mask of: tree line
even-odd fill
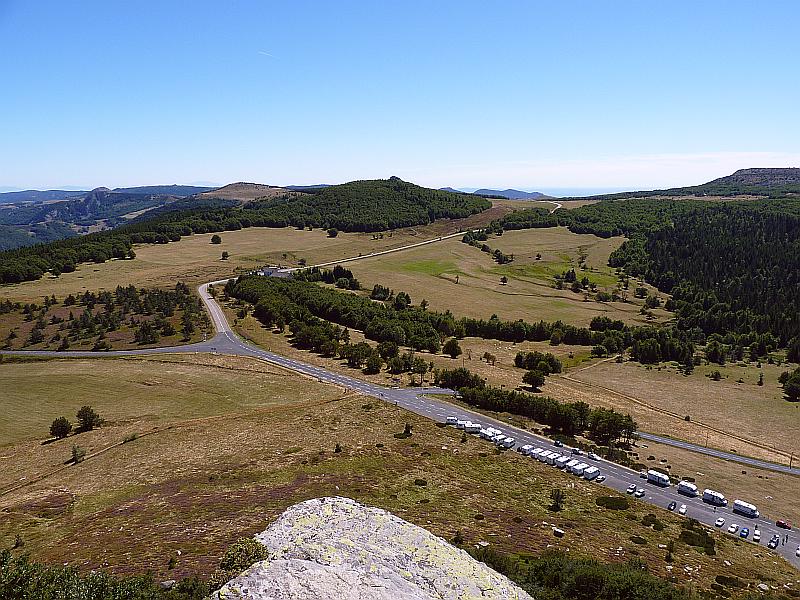
[[[641,277],[672,297],[665,307],[676,314],[676,329],[687,332],[692,342],[704,344],[713,333],[726,337],[735,355],[755,343],[764,348],[774,339],[776,347],[788,347],[793,360],[800,360],[799,353],[790,350],[800,344],[800,269],[800,198],[788,198],[720,203],[674,198],[668,199],[638,198],[606,201],[552,214],[542,209],[531,209],[510,213],[495,223],[494,228],[516,229],[565,226],[575,233],[590,233],[603,237],[624,235],[630,238],[610,256],[609,266],[623,268],[628,275]],[[654,349],[648,342],[642,352],[648,356]]]
[[[532,395],[527,393],[487,386],[481,377],[464,368],[448,369],[434,371],[435,383],[458,391],[462,401],[471,406],[485,410],[496,412],[503,412],[526,417],[545,425],[564,435],[572,436],[584,433],[600,445],[609,446],[621,441],[627,444],[634,440],[637,424],[630,415],[623,415],[611,409],[593,408],[585,402],[561,402],[549,397]]]
[[[671,329],[648,326],[631,327],[623,324],[621,329],[602,320],[592,321],[590,328],[578,327],[561,322],[502,321],[494,314],[488,320],[454,316],[449,310],[442,313],[429,310],[421,304],[415,307],[409,295],[403,292],[393,293],[384,286],[375,286],[373,293],[385,298],[383,302],[377,302],[365,297],[315,285],[312,281],[336,277],[319,272],[301,273],[294,279],[245,276],[228,282],[226,289],[227,294],[255,305],[255,315],[267,325],[288,324],[296,319],[305,322],[314,317],[363,332],[367,338],[378,342],[389,341],[415,349],[438,353],[445,338],[475,337],[513,342],[534,341],[549,341],[552,345],[567,344],[590,346],[602,345],[609,352],[618,352],[632,346],[634,358],[643,362],[657,362],[663,360],[686,361],[694,352],[694,346],[685,333]]]

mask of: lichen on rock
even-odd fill
[[[357,600],[469,600],[474,599],[533,600],[530,596],[506,578],[439,537],[384,510],[362,505],[348,498],[326,497],[299,503],[289,508],[267,529],[255,538],[267,548],[269,558],[254,565],[226,585],[212,597],[216,600]]]

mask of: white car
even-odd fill
[[[798,546],[795,553],[796,557],[800,557],[800,545],[798,545]]]
[[[737,532],[739,527],[737,524],[734,523],[729,526],[727,532],[733,534]]]
[[[719,517],[715,522],[715,526],[717,527],[721,527],[724,525],[725,521],[726,520],[722,517]]]
[[[761,537],[761,533],[759,529],[756,528],[753,533],[753,541],[757,543],[760,542]]]
[[[635,497],[640,498],[644,496],[645,494],[645,490],[642,488],[638,488],[634,494]]]
[[[685,515],[687,511],[687,507],[685,504],[681,504],[680,509],[679,507],[678,513],[681,515]]]
[[[591,452],[589,453],[588,453],[587,457],[592,460],[599,460],[600,457],[596,454]]]
[[[606,476],[602,475],[600,475],[594,479],[596,480],[595,481],[599,483],[601,483],[606,480]]]

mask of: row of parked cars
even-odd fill
[[[588,480],[594,480],[601,482],[606,478],[600,474],[599,468],[582,461],[579,457],[585,455],[590,460],[598,460],[598,456],[592,453],[585,454],[577,448],[563,448],[563,444],[556,444],[564,449],[560,451],[554,451],[534,446],[530,444],[521,445],[516,448],[521,454],[537,459],[541,462],[552,465]],[[515,438],[508,436],[502,431],[493,427],[484,428],[481,424],[466,420],[461,420],[454,416],[447,416],[447,424],[469,433],[476,433],[482,438],[492,442],[499,447],[510,449],[517,445]]]

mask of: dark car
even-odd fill
[[[780,539],[777,535],[774,535],[768,543],[767,545],[769,549],[774,549],[778,546]]]
[[[554,446],[559,447],[563,447],[563,442],[559,441],[561,440],[557,440],[554,442]]]
[[[776,523],[777,527],[785,529],[790,530],[792,527],[791,523],[786,521],[780,520],[776,521]]]
[[[677,504],[675,501],[671,501],[673,502],[670,502],[667,508],[668,508],[668,510],[672,511],[676,508]]]

